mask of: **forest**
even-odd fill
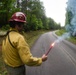
[[[48,30],[54,30],[62,28],[61,27],[60,23],[56,23],[52,18],[46,16],[45,11],[46,13],[44,6],[43,7],[43,2],[42,2],[39,0],[0,0],[0,29],[5,29],[6,31],[9,27],[9,26],[8,22],[12,14],[19,11],[25,13],[27,20],[27,22],[24,26],[24,30],[27,31],[31,31],[29,30],[34,31],[43,29]],[[50,9],[49,11],[51,11]]]

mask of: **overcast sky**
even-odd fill
[[[39,0],[43,2],[43,6],[45,7],[46,15],[48,17],[50,17],[54,19],[56,21],[54,22],[61,23],[62,27],[65,23],[65,19],[66,7],[67,7],[66,2],[69,0]]]

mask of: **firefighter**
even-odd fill
[[[3,58],[5,65],[6,68],[9,74],[10,75],[26,75],[25,71],[26,71],[25,65],[32,66],[40,66],[42,63],[43,62],[47,60],[47,56],[44,54],[43,53],[42,57],[38,58],[37,57],[33,57],[33,56],[30,51],[29,47],[27,43],[24,39],[23,35],[20,34],[21,30],[22,32],[23,26],[26,22],[26,15],[24,13],[20,12],[17,12],[13,14],[9,21],[10,29],[7,33],[6,37],[3,41],[2,46],[2,52]]]

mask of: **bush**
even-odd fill
[[[0,29],[3,30],[7,30],[11,27],[8,25],[4,26]]]

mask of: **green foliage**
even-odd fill
[[[40,18],[38,21],[38,30],[43,29],[43,24]]]
[[[11,27],[8,25],[4,26],[0,29],[5,30],[7,30]]]
[[[41,17],[43,18],[41,19],[43,24],[44,29],[48,30],[49,29],[48,20],[48,19],[45,15]]]
[[[7,23],[8,25],[8,23],[9,18],[14,11],[15,13],[17,9],[18,10],[15,6],[16,6],[16,1],[14,0],[4,0],[0,1],[0,26],[1,28],[4,24],[4,27]]]
[[[32,15],[31,24],[31,29],[33,30],[37,30],[38,28],[38,21],[35,15]]]
[[[66,31],[65,29],[61,29],[61,30],[56,31],[56,34],[59,36],[63,35]]]
[[[60,23],[58,25],[52,18],[48,18],[48,23],[49,29],[54,30],[56,29],[60,29],[61,28]]]
[[[71,36],[69,39],[66,40],[68,40],[76,45],[76,37]]]
[[[71,25],[70,23],[73,16],[71,11],[67,11],[66,14],[65,26],[66,25],[68,24]]]
[[[8,20],[9,20],[12,14],[18,11],[22,11],[22,12],[26,13],[27,18],[27,22],[24,27],[24,30],[27,31],[34,30],[47,29],[47,30],[50,29],[51,29],[51,30],[60,28],[60,24],[59,26],[54,20],[50,18],[51,19],[47,18],[45,14],[45,10],[42,2],[39,1],[41,0],[21,0],[21,4],[19,1],[20,0],[1,0],[0,3],[0,27],[2,27],[2,29],[8,29],[9,28],[7,24],[8,24]],[[49,19],[49,21],[47,20]]]
[[[64,29],[62,29],[55,32],[55,34],[59,36],[62,36],[65,32],[66,34],[66,30]],[[76,45],[76,37],[71,36],[70,38],[66,39],[67,40],[71,42]]]

